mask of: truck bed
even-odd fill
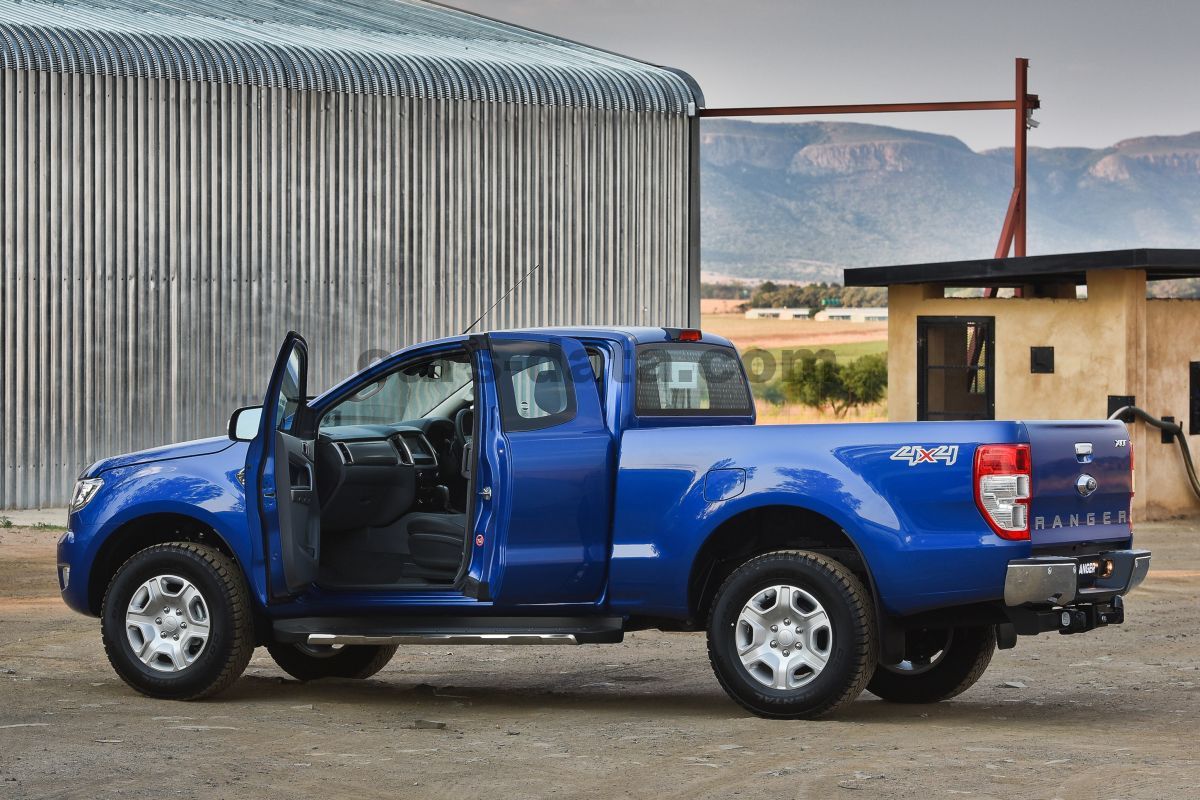
[[[677,615],[687,610],[689,567],[707,535],[747,510],[768,505],[802,508],[826,517],[847,533],[868,566],[877,595],[888,612],[899,615],[1002,598],[1007,562],[1032,555],[1040,547],[1125,545],[1130,541],[1128,451],[1113,444],[1126,435],[1123,424],[1106,422],[981,422],[706,427],[702,430],[667,428],[629,430],[621,440],[610,583],[610,603],[616,612]],[[989,527],[975,501],[974,454],[979,444],[1029,443],[1033,462],[1032,539],[1002,539]],[[1085,467],[1094,467],[1100,489],[1083,499],[1073,485]],[[1086,441],[1093,443],[1093,464],[1077,462],[1074,443]]]

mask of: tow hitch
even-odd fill
[[[1018,635],[1033,635],[1057,630],[1061,634],[1067,635],[1087,632],[1099,627],[1124,623],[1124,608],[1122,596],[1116,596],[1107,602],[1079,605],[1054,609],[1010,608],[1006,610]]]

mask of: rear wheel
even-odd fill
[[[733,572],[717,592],[709,621],[708,644],[710,660],[720,684],[734,700],[757,715],[770,718],[815,718],[829,713],[859,696],[865,686],[877,657],[874,615],[869,594],[855,575],[839,563],[813,552],[773,552],[751,559]]]
[[[350,646],[293,644],[289,643],[275,643],[268,646],[268,651],[278,666],[290,675],[300,681],[309,681],[327,678],[366,679],[379,672],[391,659],[398,649],[396,645],[384,646],[354,645]]]
[[[906,633],[905,659],[896,665],[878,665],[868,687],[869,691],[886,700],[899,703],[932,703],[951,698],[965,691],[978,681],[988,666],[996,648],[995,627],[990,625],[982,626],[914,630]]]
[[[153,697],[167,699],[195,699],[217,693],[241,676],[253,652],[253,628],[248,591],[236,565],[219,551],[203,545],[179,542],[153,546],[132,556],[114,575],[102,601],[102,637],[106,653],[117,674],[134,689]]]

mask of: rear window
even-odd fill
[[[701,344],[646,344],[637,349],[637,413],[642,416],[679,416],[683,415],[718,416],[744,416],[752,413],[751,399],[736,352],[730,348]]]

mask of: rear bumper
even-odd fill
[[[1124,595],[1142,583],[1150,568],[1151,552],[1146,550],[1117,550],[1079,557],[1047,556],[1016,560],[1008,562],[1004,590],[1004,603],[1008,607],[1051,608],[1085,604],[1107,603],[1116,597]]]
[[[1124,620],[1124,595],[1142,583],[1148,573],[1151,555],[1147,550],[1116,550],[1080,556],[1047,556],[1011,561],[1007,567],[1004,598],[1009,625],[997,627],[998,636],[1005,629],[1002,646],[1013,646],[1016,635],[1034,635],[1057,630],[1061,634],[1083,633],[1099,627],[1122,624]]]

